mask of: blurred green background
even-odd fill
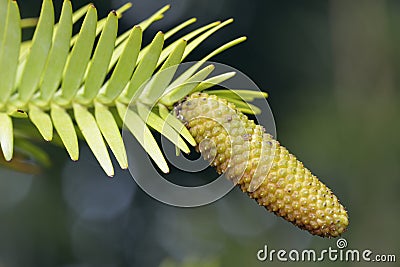
[[[234,17],[235,23],[213,36],[191,55],[190,60],[199,59],[220,44],[244,34],[248,37],[248,41],[220,55],[212,60],[230,65],[244,72],[264,90],[270,94],[269,101],[276,120],[278,139],[336,193],[346,207],[350,217],[350,229],[342,236],[347,239],[349,249],[371,249],[374,253],[395,254],[400,262],[399,206],[400,200],[400,122],[400,1],[368,0],[353,1],[339,0],[290,1],[190,0],[181,1],[139,0],[133,2],[133,7],[121,20],[120,25],[123,30],[144,19],[165,4],[173,5],[163,21],[156,22],[146,34],[145,40],[149,41],[157,30],[166,30],[191,17],[198,17],[198,22],[188,30],[212,21]],[[311,236],[263,209],[237,189],[215,203],[204,207],[191,209],[174,208],[155,201],[138,188],[127,171],[118,171],[113,180],[106,177],[87,148],[83,145],[81,161],[74,163],[70,162],[66,152],[46,144],[46,150],[52,155],[53,166],[40,175],[27,175],[0,168],[0,266],[63,266],[67,267],[100,266],[274,266],[283,263],[257,262],[256,253],[266,245],[271,249],[313,249],[320,250],[336,246],[336,240]],[[19,1],[22,17],[38,16],[41,0]],[[102,17],[125,2],[121,0],[99,1],[93,1]],[[291,265],[319,266],[323,265],[364,266],[363,262],[326,262],[320,263],[292,263]],[[71,0],[75,9],[90,1]],[[59,15],[62,1],[55,1],[55,8]],[[384,266],[399,266],[399,263],[385,263]]]

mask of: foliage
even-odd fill
[[[158,32],[149,45],[142,45],[142,34],[153,22],[162,19],[169,6],[165,6],[147,19],[118,36],[118,19],[131,5],[127,4],[115,11],[110,12],[107,18],[98,19],[96,9],[91,3],[73,12],[71,1],[64,1],[59,21],[56,24],[52,0],[44,0],[39,19],[21,19],[17,2],[9,0],[0,0],[0,142],[5,160],[10,162],[13,158],[15,139],[34,139],[37,134],[36,128],[45,141],[53,141],[65,147],[71,159],[75,161],[79,159],[78,138],[85,139],[99,163],[109,176],[113,176],[114,172],[107,146],[111,149],[121,168],[128,168],[128,162],[118,120],[122,119],[128,128],[163,172],[169,172],[167,163],[150,129],[158,131],[170,140],[181,150],[188,153],[189,149],[185,141],[195,146],[195,141],[183,124],[168,113],[173,105],[194,91],[203,91],[232,77],[235,73],[227,73],[208,78],[215,66],[209,65],[200,69],[207,60],[229,48],[244,41],[246,37],[239,37],[218,48],[173,80],[178,65],[197,47],[212,34],[231,23],[232,19],[214,22],[196,29],[166,46],[165,41],[196,21],[196,19],[190,19],[165,32]],[[260,112],[257,108],[244,104],[243,100],[233,95],[231,91],[221,90],[214,93],[236,102],[244,112]],[[21,41],[21,32],[23,27],[32,27],[37,23],[32,40]],[[244,97],[265,97],[264,93],[256,94],[244,90],[237,93]],[[84,16],[79,34],[73,35],[73,26]],[[32,154],[43,154],[37,146],[30,144]],[[53,127],[57,133],[53,137]],[[23,154],[27,149],[21,149]]]

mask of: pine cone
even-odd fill
[[[194,93],[175,107],[175,111],[178,118],[185,123],[198,144],[197,148],[208,161],[217,169],[218,173],[223,173],[259,204],[265,207],[270,211],[301,228],[307,230],[312,234],[327,237],[337,237],[345,231],[348,224],[348,219],[346,211],[332,191],[320,181],[292,154],[269,134],[265,130],[262,126],[256,124],[245,115],[236,109],[234,105],[213,95],[208,95],[204,93]]]

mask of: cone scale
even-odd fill
[[[262,126],[256,124],[245,115],[236,109],[234,105],[213,95],[208,95],[204,93],[194,93],[175,106],[175,114],[187,127],[198,144],[197,149],[210,164],[215,167],[218,173],[224,173],[227,178],[235,183],[261,206],[299,227],[306,230],[312,234],[324,237],[336,237],[341,235],[346,229],[348,225],[348,217],[346,211],[332,191],[315,176],[292,154],[269,134],[265,130]]]

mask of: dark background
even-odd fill
[[[189,30],[213,21],[233,17],[236,23],[223,29],[200,46],[187,60],[197,60],[225,42],[242,35],[248,36],[248,41],[217,56],[212,60],[230,65],[244,72],[264,90],[270,94],[269,101],[275,117],[279,140],[336,193],[346,207],[350,217],[350,227],[343,237],[347,239],[349,248],[371,250],[375,253],[399,255],[400,243],[399,235],[400,165],[399,117],[400,29],[400,2],[367,0],[357,1],[275,1],[203,0],[169,1],[143,0],[133,2],[133,7],[120,21],[120,29],[126,29],[141,21],[166,4],[172,4],[171,9],[163,20],[153,24],[144,36],[147,43],[158,30],[166,30],[191,17],[198,17],[198,22]],[[170,207],[153,200],[137,187],[127,171],[118,171],[113,180],[106,177],[87,148],[83,145],[81,160],[76,163],[70,162],[65,151],[46,145],[54,160],[52,168],[39,175],[33,176],[0,169],[0,266],[245,266],[271,266],[279,263],[257,262],[256,253],[266,244],[272,249],[312,249],[320,250],[336,246],[336,241],[313,236],[270,214],[237,189],[215,203],[201,208],[185,209]],[[22,17],[38,16],[41,0],[19,1]],[[104,1],[94,1],[101,17],[123,4],[124,0]],[[325,265],[364,266],[364,263],[329,262]],[[72,1],[75,9],[90,1]],[[61,1],[55,1],[55,8],[58,15],[61,8]],[[383,266],[398,266],[392,262]]]

